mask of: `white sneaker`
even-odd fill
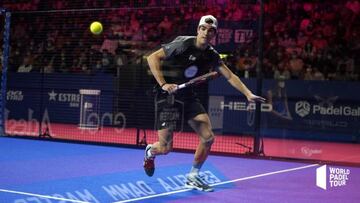
[[[187,178],[187,182],[185,183],[185,187],[189,189],[195,189],[206,192],[212,192],[215,190],[212,187],[207,184],[197,175],[198,176],[193,176],[189,175]]]
[[[151,177],[152,176],[153,176],[155,169],[155,165],[154,161],[155,157],[150,157],[148,156],[148,152],[151,148],[152,145],[148,144],[145,150],[145,152],[143,166],[146,174]]]

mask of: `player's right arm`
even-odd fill
[[[165,80],[161,70],[161,59],[162,61],[165,57],[166,56],[163,48],[160,48],[160,49],[154,52],[150,55],[147,58],[148,63],[151,71],[156,80],[159,85],[163,90],[168,92],[171,93],[177,90],[177,85],[175,84],[167,84]]]

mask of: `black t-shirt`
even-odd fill
[[[171,83],[180,84],[188,81],[193,78],[212,71],[218,71],[219,66],[222,62],[219,55],[215,49],[210,45],[204,50],[199,49],[195,46],[196,40],[196,36],[179,36],[174,40],[167,44],[163,44],[162,47],[165,53],[165,58],[163,63],[162,70],[164,77],[167,83]]]

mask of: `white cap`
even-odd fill
[[[199,25],[197,26],[205,25],[209,25],[216,29],[217,29],[218,25],[218,21],[217,20],[214,16],[210,15],[204,15],[206,16],[202,16],[199,22]]]

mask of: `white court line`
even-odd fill
[[[210,184],[210,186],[222,185],[225,184],[242,181],[245,180],[257,178],[276,174],[289,172],[299,170],[316,166],[320,165],[318,164],[310,164],[312,165],[307,165],[305,166],[287,169],[271,172],[257,175],[251,176],[246,177],[232,180],[222,182],[213,184]],[[172,194],[186,192],[191,190],[193,189],[183,189],[181,190],[180,190],[169,192],[153,195],[126,200],[115,202],[113,203],[123,203],[137,201],[145,199],[148,199],[163,196],[170,195]]]
[[[42,195],[31,193],[15,191],[10,190],[0,189],[0,192],[4,192],[18,194],[32,196],[44,198],[51,199],[66,201],[72,202],[83,203],[90,203],[88,202],[83,201],[68,199],[55,197],[46,195]]]

